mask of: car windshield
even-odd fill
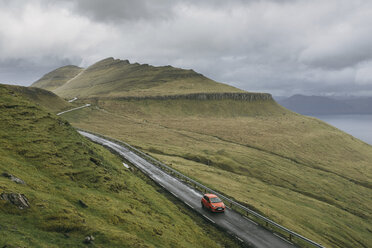
[[[217,197],[213,197],[215,198],[210,198],[210,201],[213,203],[218,203],[222,201]]]

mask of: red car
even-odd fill
[[[204,194],[203,199],[202,197],[201,202],[202,208],[204,208],[208,209],[213,212],[224,212],[226,207],[225,206],[224,204],[216,195],[212,194]]]

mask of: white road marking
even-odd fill
[[[186,202],[184,203],[190,207],[190,208],[194,209],[195,208],[188,203]]]
[[[243,243],[244,241],[242,239],[237,236],[236,237],[239,241]]]
[[[256,225],[258,225],[256,222],[244,216],[243,216],[245,219]]]
[[[288,242],[288,243],[293,245],[293,243],[292,243],[286,239],[279,235],[275,233],[273,233],[274,235],[283,240],[287,242]]]
[[[176,194],[172,192],[170,193],[175,196],[177,198],[178,198],[180,197]]]
[[[203,214],[204,217],[210,221],[210,222],[215,223],[215,221],[214,221],[207,216]]]

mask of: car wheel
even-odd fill
[[[202,209],[206,208],[205,207],[203,203],[201,203]]]

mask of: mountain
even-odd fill
[[[59,87],[65,84],[68,80],[72,79],[80,73],[82,72],[83,68],[71,65],[67,65],[69,66],[64,66],[53,71],[45,75],[39,80],[35,82],[34,82],[32,86],[45,89],[48,90],[54,90]]]
[[[352,98],[341,100],[346,104],[350,105],[353,107],[354,111],[353,113],[362,114],[372,114],[372,97],[360,97],[358,98]]]
[[[185,94],[205,92],[244,92],[228,85],[215,82],[192,70],[187,70],[166,66],[156,67],[145,64],[131,63],[127,60],[123,60],[108,58],[94,64],[86,69],[82,70],[76,68],[72,74],[70,68],[64,76],[63,71],[71,66],[58,69],[47,74],[31,86],[50,89],[56,85],[54,78],[63,78],[63,80],[59,80],[59,86],[52,89],[57,95],[67,98],[77,97],[80,98],[103,96],[109,97],[163,95]],[[77,72],[80,72],[77,76]]]
[[[130,64],[126,61],[109,59],[92,66],[92,73],[87,70],[53,92],[64,97],[80,96],[76,104],[91,103],[91,107],[67,113],[62,116],[74,126],[113,137],[125,141],[149,154],[187,175],[251,208],[285,226],[327,247],[343,248],[348,247],[368,247],[372,240],[371,232],[372,228],[372,147],[365,143],[317,119],[300,115],[286,109],[273,100],[270,94],[245,92],[210,80],[194,72],[168,67],[158,67]],[[177,79],[183,73],[194,75],[182,81]],[[154,80],[154,70],[160,76],[164,81]],[[167,68],[171,69],[174,73],[170,78]],[[85,79],[84,73],[92,75]],[[135,67],[141,71],[131,71]],[[122,68],[128,68],[127,74]]]
[[[295,112],[302,114],[308,115],[312,115],[345,114],[372,114],[372,98],[364,98],[342,99],[335,99],[327,97],[319,96],[292,95],[291,97],[277,101],[278,103],[287,108]]]
[[[210,225],[172,197],[133,167],[129,170],[124,168],[122,159],[102,147],[91,142],[82,136],[65,120],[50,113],[42,106],[36,103],[39,97],[29,99],[23,95],[30,89],[17,87],[0,85],[0,158],[0,247],[217,247],[239,247],[236,243],[224,233]],[[31,89],[32,94],[44,94],[44,91]],[[88,237],[93,237],[94,241],[86,241]]]

